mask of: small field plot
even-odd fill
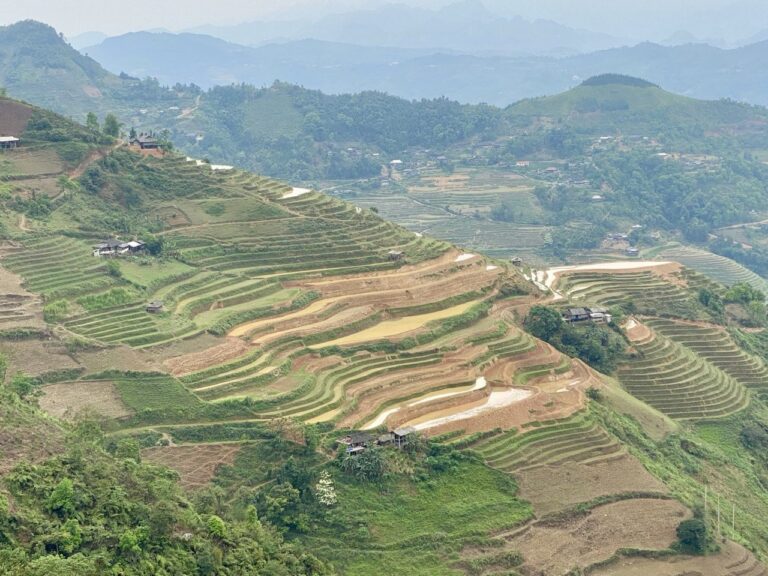
[[[648,558],[634,557],[620,558],[596,569],[590,570],[590,574],[597,576],[676,576],[687,575],[691,576],[706,575],[747,576],[764,576],[768,570],[750,552],[738,544],[728,541],[721,546],[720,553],[694,557],[681,555],[668,558]]]
[[[565,462],[555,466],[546,466],[525,470],[515,474],[520,486],[521,497],[530,502],[539,516],[561,511],[583,502],[588,502],[600,497],[629,492],[651,492],[666,493],[667,489],[662,483],[649,474],[637,460],[627,454],[620,457],[587,464],[572,462]]]
[[[768,293],[768,281],[759,276],[755,273],[734,261],[728,258],[693,248],[681,246],[664,250],[660,255],[663,259],[676,261],[714,280],[727,286],[731,286],[737,283],[746,283],[759,290]]]
[[[190,224],[198,224],[237,221],[257,221],[291,217],[290,213],[276,204],[263,202],[253,198],[225,198],[215,199],[178,201],[171,205],[160,205],[162,212],[170,217],[174,212],[185,215]]]
[[[106,418],[119,418],[128,416],[132,413],[123,402],[113,382],[103,381],[88,382],[84,381],[76,381],[53,384],[43,387],[43,394],[39,401],[40,407],[51,415],[61,418],[71,419],[81,415],[93,414]]]
[[[232,464],[241,449],[241,444],[202,444],[200,445],[166,446],[149,448],[141,451],[142,459],[146,462],[166,466],[176,471],[179,475],[182,487],[187,490],[193,490],[206,486],[214,477],[219,466]]]
[[[175,410],[180,411],[190,408],[197,408],[200,402],[177,381],[167,377],[142,377],[138,376],[128,379],[117,380],[115,384],[122,400],[128,408],[136,412],[164,410]]]
[[[132,261],[120,261],[120,269],[125,279],[136,284],[147,287],[164,283],[176,277],[193,272],[193,268],[183,263],[176,260],[164,260],[160,261],[151,261],[147,264],[142,264]]]
[[[510,546],[521,552],[525,560],[524,569],[531,571],[526,573],[545,574],[549,576],[563,576],[578,566],[585,566],[609,559],[620,548],[651,550],[664,550],[677,541],[676,527],[691,514],[683,505],[673,500],[653,499],[632,499],[593,508],[587,515],[575,515],[572,519],[550,524],[542,523],[533,525],[529,530],[510,540]]]
[[[21,147],[14,150],[5,151],[0,157],[0,176],[39,176],[49,174],[60,174],[66,167],[55,150],[51,148],[41,147],[35,148]]]
[[[21,371],[28,375],[37,376],[58,372],[79,370],[80,366],[68,353],[65,347],[60,342],[31,339],[18,341],[8,340],[0,341],[0,351],[9,358],[7,374],[11,375]]]
[[[42,327],[44,324],[42,320],[42,301],[40,297],[27,291],[21,286],[22,282],[21,277],[0,266],[0,329],[7,329],[21,327]]]
[[[395,337],[424,327],[429,323],[460,315],[472,308],[477,302],[468,302],[462,304],[431,313],[400,318],[382,322],[372,327],[350,335],[318,345],[319,347],[342,346]]]

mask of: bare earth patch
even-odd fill
[[[52,341],[31,340],[27,341],[8,341],[0,343],[0,351],[8,355],[9,361],[8,374],[13,374],[18,371],[22,371],[26,374],[37,376],[49,372],[58,370],[78,368],[79,364],[68,355],[66,349],[61,343]]]
[[[555,467],[547,466],[527,470],[516,474],[520,488],[520,498],[530,501],[539,516],[567,509],[578,503],[590,501],[598,497],[625,492],[653,492],[666,493],[668,488],[648,473],[638,461],[628,454],[618,459],[586,465],[572,462],[564,463]]]
[[[43,387],[43,395],[39,400],[40,407],[50,414],[57,417],[71,419],[81,414],[94,413],[106,418],[118,418],[129,416],[132,412],[126,407],[113,383],[106,381],[97,381],[93,382],[79,381],[53,384]]]
[[[6,136],[14,136],[19,137],[23,133],[32,114],[32,107],[28,105],[3,98],[0,98],[0,133]]]
[[[77,352],[76,357],[81,364],[86,368],[86,374],[93,374],[112,369],[126,371],[141,371],[146,372],[158,370],[162,367],[153,353],[134,349],[127,346],[119,346],[114,348]]]
[[[633,342],[640,342],[649,339],[652,335],[652,333],[648,327],[638,321],[634,318],[630,318],[624,327],[628,338]]]
[[[179,376],[202,370],[209,367],[227,362],[247,353],[250,347],[245,341],[239,338],[226,338],[224,341],[217,345],[202,351],[188,353],[181,356],[170,358],[164,361],[163,365],[167,369],[175,376]]]
[[[625,558],[590,573],[595,576],[720,576],[726,575],[760,576],[766,573],[766,568],[747,550],[735,543],[729,542],[722,547],[720,554],[703,557],[680,556],[667,559],[633,558]]]
[[[682,504],[672,500],[634,499],[596,507],[588,515],[561,522],[554,525],[537,524],[510,541],[512,547],[520,551],[525,559],[523,573],[529,576],[560,576],[577,566],[586,566],[608,559],[620,548],[633,548],[653,550],[666,549],[676,541],[676,527],[691,514]]]
[[[142,450],[142,459],[148,462],[169,467],[178,472],[180,476],[180,482],[185,489],[193,490],[204,486],[212,480],[218,467],[223,464],[232,464],[237,454],[241,448],[241,444],[207,444],[203,445],[190,445],[155,447]]]

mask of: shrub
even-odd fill
[[[586,394],[589,399],[593,401],[600,401],[602,398],[602,392],[597,388],[592,386],[587,389]]]
[[[707,528],[705,523],[701,519],[693,518],[681,522],[677,529],[677,536],[679,540],[681,548],[691,553],[697,554],[701,554],[706,550],[707,544]]]
[[[60,321],[67,316],[69,309],[67,300],[59,299],[49,303],[44,306],[43,313],[45,321],[49,323],[55,323]]]
[[[108,274],[113,277],[118,278],[122,277],[122,272],[119,263],[113,260],[111,260],[106,263],[106,269]]]

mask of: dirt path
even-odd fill
[[[80,164],[68,173],[69,178],[73,179],[78,178],[83,175],[86,170],[95,162],[107,156],[107,155],[123,145],[121,141],[108,149],[97,149],[90,152]]]
[[[27,232],[31,231],[31,229],[27,226],[27,222],[26,215],[22,213],[23,214],[20,214],[18,226],[22,231]]]

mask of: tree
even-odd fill
[[[115,458],[126,459],[132,459],[137,463],[141,462],[140,450],[140,446],[137,440],[130,438],[119,440],[115,453]]]
[[[137,133],[135,128],[131,126],[129,134],[129,139],[133,140],[134,139],[137,137]]]
[[[357,455],[349,455],[345,456],[341,463],[342,470],[352,475],[357,479],[361,481],[377,481],[384,477],[387,470],[387,463],[382,453],[381,449],[372,447]]]
[[[700,554],[705,551],[707,544],[707,528],[705,523],[701,519],[693,518],[681,522],[677,529],[677,535],[681,545],[686,550],[693,553]]]
[[[99,124],[97,116],[92,112],[88,112],[86,119],[86,127],[93,132],[99,132]]]
[[[327,470],[323,470],[320,474],[320,477],[315,487],[315,493],[318,501],[322,504],[329,507],[335,505],[338,501],[338,499],[334,484],[330,474]]]
[[[50,495],[47,502],[47,506],[49,510],[63,517],[70,516],[75,510],[75,496],[73,482],[68,478],[63,478],[54,489]]]
[[[116,117],[112,114],[108,114],[104,120],[103,132],[107,135],[116,138],[119,136],[120,130],[120,125]]]
[[[120,278],[122,276],[122,272],[119,264],[115,260],[111,260],[106,263],[106,270],[109,275],[116,278]]]
[[[535,336],[543,340],[548,341],[562,329],[563,321],[559,313],[555,310],[549,307],[543,306],[534,306],[531,309],[524,322],[526,329]]]
[[[206,522],[206,526],[210,535],[219,540],[224,540],[227,535],[227,526],[224,520],[220,517],[216,515],[211,515]]]

